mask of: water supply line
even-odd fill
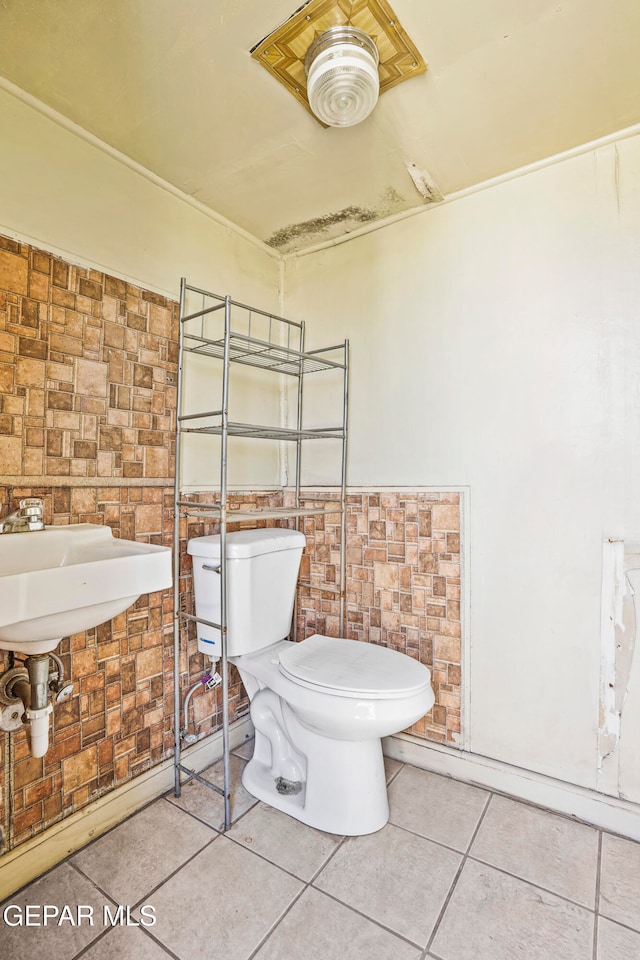
[[[181,737],[184,741],[185,745],[190,745],[194,743],[199,739],[196,733],[188,734],[189,720],[188,714],[189,706],[193,694],[199,687],[204,686],[208,692],[223,682],[221,677],[215,670],[213,674],[207,672],[194,683],[188,690],[185,696],[183,708],[184,714],[184,726],[181,731]],[[195,723],[195,714],[194,717],[194,727],[200,725]],[[217,661],[212,661],[212,665]]]

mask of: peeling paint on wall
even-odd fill
[[[425,203],[434,203],[441,202],[444,198],[442,192],[434,179],[426,170],[421,170],[415,163],[411,162],[407,164],[407,170],[416,189],[423,199]]]
[[[600,680],[598,733],[598,754],[597,763],[598,789],[608,793],[617,793],[617,757],[615,766],[611,760],[616,749],[619,735],[619,718],[616,713],[615,702],[616,664],[615,660],[616,638],[616,625],[622,622],[624,571],[624,544],[622,540],[616,541],[606,540],[603,545],[601,633]]]
[[[618,657],[618,686],[620,718],[618,795],[622,798],[640,803],[640,752],[638,748],[638,731],[640,727],[640,660],[637,653],[637,633],[640,622],[640,545],[635,544],[636,552],[630,555],[625,549],[625,558],[626,580],[630,590],[625,599],[631,611],[627,614],[632,624]]]
[[[600,699],[599,706],[598,757],[598,790],[621,797],[621,745],[623,729],[623,718],[633,671],[637,620],[640,601],[640,544],[626,544],[621,540],[607,540],[603,546]]]

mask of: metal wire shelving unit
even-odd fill
[[[321,589],[339,596],[340,632],[344,635],[346,559],[346,475],[349,351],[349,341],[305,352],[305,325],[192,286],[181,279],[177,393],[176,459],[174,505],[174,732],[175,796],[181,796],[182,774],[195,779],[223,796],[225,831],[230,825],[230,750],[227,633],[227,598],[226,541],[228,524],[269,519],[289,519],[321,514],[340,514],[340,557],[338,586],[326,584]],[[221,630],[222,725],[224,788],[211,784],[182,763],[181,720],[183,698],[180,686],[181,628],[199,619],[185,610],[180,589],[180,520],[215,518],[220,526],[220,623],[198,620]],[[288,442],[295,450],[294,505],[260,510],[230,509],[228,491],[229,437]],[[237,364],[297,379],[295,427],[280,424],[269,426],[230,420],[229,407],[231,368]],[[219,436],[219,492],[208,502],[193,501],[181,492],[182,437],[186,434]],[[302,452],[305,441],[339,440],[339,492],[323,496],[317,492],[305,497],[301,491]],[[305,378],[328,372],[340,376],[342,417],[340,423],[319,427],[303,427],[303,399]],[[183,413],[187,354],[218,360],[220,399],[219,408],[191,413]],[[194,298],[199,306],[193,309]]]

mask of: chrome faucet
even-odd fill
[[[0,519],[0,534],[14,533],[43,530],[45,526],[43,516],[44,504],[42,500],[38,498],[28,498],[20,501],[18,510],[4,518]]]

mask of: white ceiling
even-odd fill
[[[358,127],[323,129],[291,95],[250,56],[250,49],[296,10],[303,0],[0,0],[0,75],[237,225],[286,253],[424,203],[407,170],[409,163],[428,173],[446,195],[640,122],[640,0],[390,0],[396,14],[429,65],[429,71],[384,93],[372,115]]]

